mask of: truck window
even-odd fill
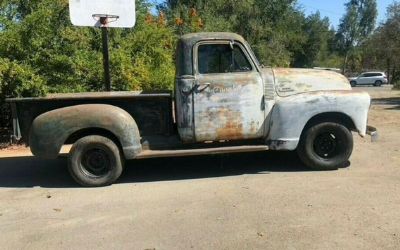
[[[234,45],[233,50],[231,48],[229,44],[207,44],[203,45],[200,45],[198,49],[198,58],[199,66],[198,64],[199,73],[204,74],[221,73],[240,72],[244,72],[251,71],[252,67],[250,63],[240,47],[238,45]]]

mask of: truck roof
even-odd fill
[[[192,33],[184,35],[180,38],[181,41],[186,44],[190,46],[192,46],[198,42],[200,41],[209,40],[234,40],[238,41],[242,43],[245,43],[245,39],[241,36],[237,34],[233,33],[225,32],[202,32],[198,33]]]

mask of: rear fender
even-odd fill
[[[140,141],[141,139],[138,127],[135,121],[131,115],[122,109],[112,105],[92,104],[81,105],[63,108],[51,111],[38,116],[34,121],[31,128],[29,141],[32,153],[36,156],[48,159],[53,159],[58,157],[61,148],[71,135],[82,130],[93,129],[100,129],[105,130],[113,134],[119,141],[126,159],[134,159],[142,150]]]

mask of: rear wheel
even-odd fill
[[[297,150],[299,156],[303,163],[309,167],[318,170],[335,170],[346,165],[352,153],[353,147],[353,138],[349,129],[340,124],[332,122],[326,122],[317,124],[307,129],[301,137],[300,143]]]
[[[380,87],[382,85],[382,81],[379,80],[375,82],[374,85],[375,86]]]
[[[117,145],[111,140],[105,137],[99,136],[87,136],[77,141],[73,146],[70,152],[68,168],[71,175],[77,183],[83,186],[90,187],[95,187],[111,185],[119,178],[123,170],[123,158]]]

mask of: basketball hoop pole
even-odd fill
[[[104,73],[105,87],[106,91],[111,91],[111,82],[110,67],[109,46],[109,37],[107,23],[108,25],[108,17],[102,17],[100,18],[100,22],[102,25],[101,29],[102,31],[102,40],[103,60]]]
[[[133,28],[136,23],[136,7],[135,0],[117,0],[119,1],[111,0],[69,0],[69,11],[71,22],[74,26],[93,27],[101,28],[104,77],[104,87],[106,91],[111,91],[112,87],[112,84],[110,68],[109,28]]]

